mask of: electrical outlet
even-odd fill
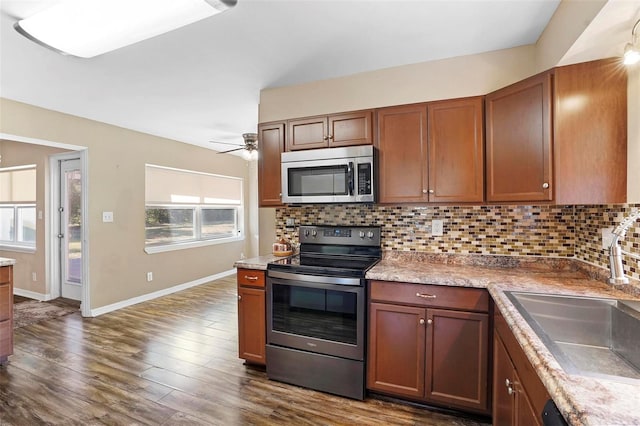
[[[608,228],[603,228],[599,231],[601,231],[601,237],[602,249],[608,250],[613,240],[613,227],[606,227]]]
[[[295,219],[293,218],[287,218],[286,221],[286,227],[292,228],[290,227],[295,227]]]
[[[109,223],[114,221],[114,217],[113,212],[106,212],[106,211],[102,213],[102,219],[104,223]]]
[[[431,231],[432,236],[442,236],[443,234],[443,220],[433,219],[435,220],[432,220],[431,228],[432,232]]]
[[[151,282],[153,279],[153,273],[151,272],[147,272],[147,282]]]
[[[36,272],[32,272],[32,281],[35,282],[37,281],[37,274]]]

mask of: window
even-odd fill
[[[36,165],[31,165],[12,167],[0,168],[0,247],[33,250],[36,245]]]
[[[150,253],[237,240],[242,238],[241,222],[243,205],[243,192],[242,179],[237,178],[150,165],[146,165],[145,196],[146,203],[145,226],[145,250]]]

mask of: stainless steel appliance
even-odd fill
[[[350,203],[375,202],[376,186],[375,148],[371,145],[286,152],[281,154],[282,198],[283,203]]]
[[[366,304],[366,271],[381,259],[380,227],[301,226],[299,232],[301,245],[299,255],[269,263],[267,269],[267,374],[269,378],[356,399],[363,399],[365,386]]]

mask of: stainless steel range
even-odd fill
[[[299,232],[301,245],[299,255],[269,263],[267,269],[267,374],[268,378],[357,399],[363,399],[365,386],[366,306],[366,289],[365,272],[381,259],[380,227],[301,226]]]

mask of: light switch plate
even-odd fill
[[[103,212],[102,215],[102,219],[104,223],[110,223],[114,221],[114,217],[113,212]]]
[[[433,221],[432,219],[432,233],[431,231],[432,236],[442,236],[443,234],[443,220],[434,219]]]

